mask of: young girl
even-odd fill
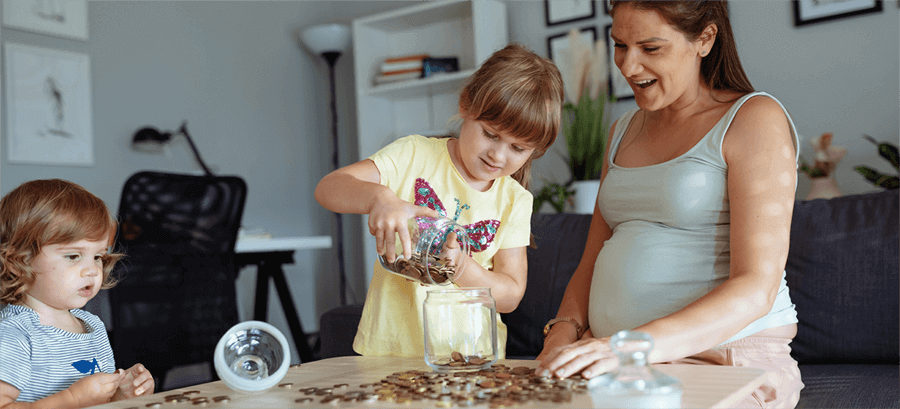
[[[446,217],[477,230],[471,236],[471,257],[456,250],[452,263],[463,272],[455,284],[461,287],[490,287],[499,312],[510,312],[516,308],[525,291],[527,274],[526,248],[530,239],[530,221],[533,199],[528,189],[531,162],[542,155],[554,141],[558,132],[563,94],[562,78],[553,63],[518,45],[511,45],[494,53],[469,79],[459,98],[459,113],[462,123],[458,138],[428,138],[414,134],[397,140],[367,159],[334,171],[321,180],[315,191],[316,200],[329,210],[342,213],[369,214],[369,231],[376,237],[376,250],[391,263],[395,258],[395,242],[398,234],[404,257],[409,258],[412,250],[406,221],[417,216]],[[378,356],[422,356],[424,351],[422,305],[428,288],[388,272],[377,263],[353,346],[359,354]],[[506,326],[498,320],[498,339],[501,358],[505,356]]]
[[[111,288],[113,281],[109,274],[121,254],[108,253],[116,230],[116,223],[103,201],[80,186],[63,180],[38,180],[24,183],[0,200],[0,302],[7,304],[0,313],[0,408],[81,408],[153,393],[155,384],[151,374],[140,363],[127,370],[116,370],[113,355],[103,322],[96,316],[80,309],[103,288]]]

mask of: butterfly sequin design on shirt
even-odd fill
[[[469,237],[468,244],[472,252],[481,252],[487,249],[493,241],[500,224],[500,220],[490,219],[463,226]],[[434,190],[427,181],[421,178],[417,178],[414,185],[415,193],[415,205],[424,206],[435,210],[443,217],[448,217],[447,212],[444,206]],[[458,199],[454,198],[456,205],[456,210],[451,220],[457,221],[462,211],[470,208],[469,204],[462,204]],[[418,227],[425,228],[424,223],[420,223]]]

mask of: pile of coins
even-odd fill
[[[228,396],[219,396],[211,398],[200,396],[195,396],[201,393],[198,391],[187,391],[181,394],[166,395],[164,398],[165,403],[174,403],[178,404],[185,403],[190,403],[195,406],[200,407],[204,407],[212,403],[227,403],[232,399]],[[147,408],[159,408],[163,406],[163,402],[153,402],[143,405]],[[138,409],[137,407],[127,409]]]
[[[314,387],[299,389],[305,396],[295,400],[296,403],[338,404],[342,402],[376,402],[411,403],[417,406],[432,406],[441,407],[487,405],[491,408],[514,407],[533,402],[557,404],[571,402],[573,395],[587,393],[587,381],[578,375],[565,379],[558,379],[535,375],[532,368],[524,367],[511,368],[501,363],[479,371],[444,373],[413,370],[395,373],[376,383],[359,385],[363,390],[343,391],[350,387],[345,383],[321,388]]]
[[[423,262],[422,257],[419,253],[415,253],[408,259],[397,257],[394,262],[386,265],[387,268],[394,272],[410,278],[418,282],[428,283],[429,282],[425,277],[426,271],[434,283],[440,284],[452,279],[455,275],[455,267],[449,264],[448,260],[440,259],[429,254]]]
[[[481,369],[488,361],[482,357],[477,355],[471,355],[467,356],[457,351],[453,351],[450,358],[443,358],[432,363],[444,369],[455,371],[459,371]]]

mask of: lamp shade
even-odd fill
[[[308,49],[317,54],[332,52],[342,53],[350,44],[350,29],[348,26],[339,24],[323,24],[307,27],[301,30],[300,35],[301,40]]]

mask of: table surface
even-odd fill
[[[124,401],[97,406],[97,408],[146,408],[157,402],[161,403],[160,408],[195,407],[199,406],[174,403],[163,403],[166,396],[194,391],[193,397],[206,397],[211,400],[205,407],[242,408],[270,408],[321,407],[320,397],[307,404],[295,403],[296,399],[306,396],[299,390],[310,387],[333,387],[340,384],[349,384],[348,388],[341,392],[337,389],[335,393],[345,393],[351,391],[362,391],[373,392],[376,388],[369,386],[361,389],[360,385],[375,383],[393,373],[412,370],[431,371],[422,358],[372,357],[361,357],[356,356],[324,359],[292,367],[279,384],[292,384],[289,388],[276,386],[267,391],[253,394],[235,392],[219,381],[168,391]],[[700,365],[653,365],[658,369],[681,380],[683,389],[682,408],[726,408],[734,405],[760,386],[766,378],[766,371],[752,368]],[[396,407],[401,408],[435,406],[436,401],[424,401],[405,403],[379,401],[372,403],[332,403],[327,406],[350,408]],[[554,407],[584,408],[593,406],[590,395],[578,393],[573,395],[572,401],[567,404],[553,404]],[[513,368],[519,366],[537,367],[537,361],[517,360],[499,360],[498,362]],[[212,398],[223,395],[230,397],[230,403],[213,403]],[[550,402],[530,402],[520,407],[546,407]],[[488,407],[484,404],[476,407]]]
[[[309,249],[323,249],[332,247],[332,236],[307,236],[305,237],[283,237],[261,238],[239,238],[234,249],[236,253],[248,253],[263,252],[286,251]]]

